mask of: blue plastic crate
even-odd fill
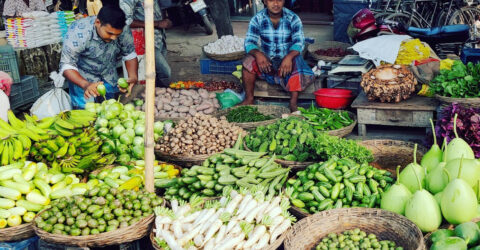
[[[12,85],[9,100],[10,98],[10,104],[12,110],[16,108],[22,106],[26,104],[32,103],[38,99],[39,95],[38,83],[35,76],[22,76],[20,83],[16,83]]]
[[[477,63],[480,61],[480,49],[474,48],[463,48],[461,55],[462,56],[460,56],[463,63],[467,64],[468,62]]]
[[[231,74],[237,70],[236,67],[238,65],[242,65],[242,60],[228,61],[219,61],[208,58],[204,55],[203,54],[200,60],[201,73],[204,74]]]
[[[16,53],[13,48],[13,47],[9,45],[4,45],[6,46],[0,46],[0,71],[2,71],[8,73],[13,80],[13,82],[17,83],[20,82],[20,76],[19,69],[17,61]]]
[[[14,242],[0,242],[0,250],[35,250],[39,248],[37,247],[39,238],[36,236],[25,240]]]

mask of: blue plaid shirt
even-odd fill
[[[254,49],[259,49],[258,45],[258,41],[261,40],[261,49],[267,57],[271,59],[276,58],[284,58],[290,51],[294,50],[302,52],[305,40],[304,36],[302,23],[299,17],[291,11],[283,7],[283,14],[279,22],[277,29],[274,28],[269,16],[267,8],[262,10],[251,19],[246,36],[245,43],[245,49],[247,53]]]

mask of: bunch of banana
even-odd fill
[[[52,125],[50,129],[49,133],[53,135],[59,135],[65,137],[70,137],[83,132],[83,128],[90,127],[96,119],[96,114],[85,110],[72,110],[70,111],[65,111],[60,113],[56,116]]]

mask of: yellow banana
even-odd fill
[[[37,127],[43,129],[45,129],[50,128],[55,121],[55,117],[47,117],[43,119],[38,123],[37,122]]]
[[[68,137],[73,136],[74,134],[74,133],[62,127],[56,123],[54,123],[54,126],[58,133],[63,136]]]
[[[12,126],[2,119],[0,119],[0,130],[2,130],[8,132],[15,132],[15,131],[12,127]]]
[[[55,152],[60,148],[56,145],[56,144],[54,140],[49,140],[47,142],[46,141],[47,147],[50,151]]]
[[[65,156],[68,150],[69,146],[69,145],[70,144],[66,143],[60,147],[58,151],[55,152],[55,156],[58,158],[61,158]]]
[[[39,149],[39,152],[43,155],[45,156],[50,155],[53,153],[45,147],[43,147]]]
[[[76,127],[74,125],[67,121],[62,119],[57,118],[55,121],[55,124],[67,130],[72,130]]]
[[[1,142],[0,143],[0,162],[1,160],[1,155],[4,149],[5,144],[5,140]]]
[[[31,139],[28,137],[24,135],[20,134],[16,136],[18,137],[16,138],[20,141],[21,141],[23,148],[25,151],[29,151],[31,147]]]
[[[29,124],[36,125],[37,123],[35,119],[31,116],[28,114],[24,114],[24,117],[28,125]]]
[[[68,155],[72,156],[76,154],[76,148],[74,144],[69,144],[68,151]]]
[[[33,131],[27,128],[22,128],[16,131],[18,132],[18,133],[26,136],[30,138],[31,140],[35,141],[39,141],[43,138],[42,137]]]
[[[23,154],[23,146],[21,141],[14,138],[12,139],[13,141],[13,160],[17,160],[21,158]]]
[[[31,130],[40,135],[45,135],[47,134],[47,130],[43,129],[40,128],[36,126],[31,124],[27,124],[26,128],[30,129]]]
[[[10,149],[9,151],[10,144],[8,140],[4,141],[4,147],[1,158],[1,165],[4,166],[9,164],[9,155]]]
[[[12,110],[8,110],[7,115],[9,121],[12,126],[17,129],[22,128],[24,128],[26,126],[24,121],[22,121],[16,117]]]

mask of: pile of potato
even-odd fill
[[[220,106],[215,93],[210,93],[204,89],[177,90],[169,88],[157,88],[155,90],[155,116],[158,117],[175,118],[188,117],[192,117],[197,114],[212,114],[217,111]],[[145,103],[140,110],[145,110]],[[143,92],[141,96],[145,96]]]
[[[175,155],[202,155],[206,154],[210,155],[215,153],[222,152],[225,148],[229,148],[233,147],[240,133],[245,135],[244,129],[229,123],[224,116],[219,119],[208,115],[201,115],[197,113],[195,116],[181,121],[171,130],[167,134],[160,138],[155,147],[158,150],[164,154]]]

